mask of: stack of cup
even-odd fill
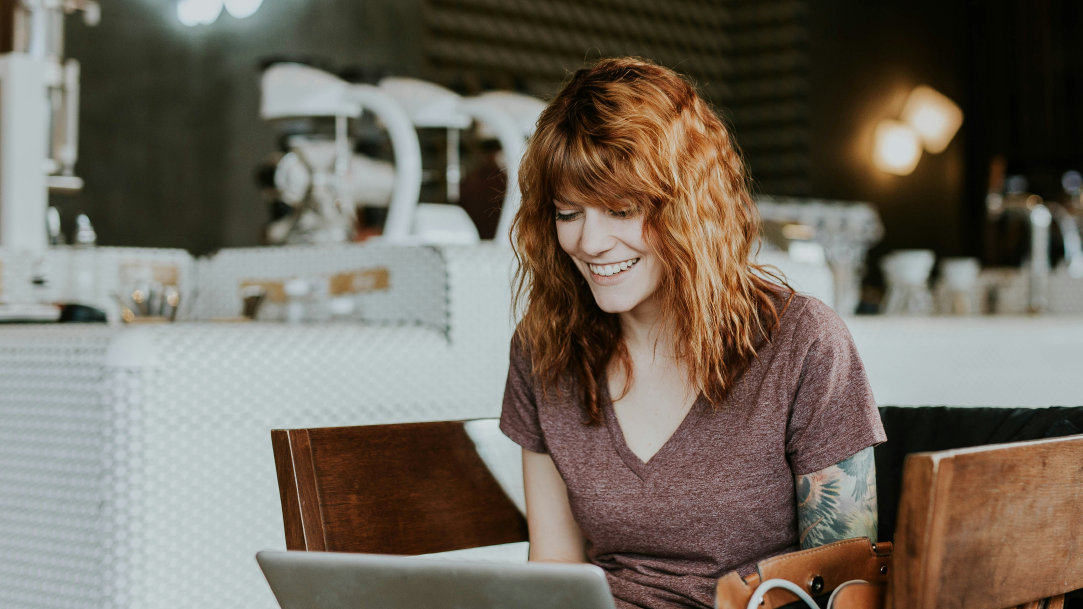
[[[928,280],[935,261],[935,254],[930,250],[898,250],[883,257],[881,261],[881,268],[884,274],[887,287],[882,313],[889,315],[931,315],[935,310],[932,296],[928,286]]]
[[[972,315],[980,312],[978,285],[978,280],[980,269],[980,264],[977,258],[965,257],[958,258],[943,258],[940,263],[940,279],[937,291],[937,308],[939,313],[947,315]]]

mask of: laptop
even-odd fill
[[[500,563],[371,554],[267,550],[256,553],[257,561],[282,609],[616,609],[603,571],[594,565],[557,563]]]

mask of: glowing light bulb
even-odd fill
[[[223,4],[222,0],[200,0],[204,7],[202,15],[203,19],[201,24],[208,25],[216,21],[223,9]]]
[[[182,24],[189,27],[192,27],[200,24],[199,8],[196,0],[180,0],[176,6],[177,17]]]
[[[915,88],[908,97],[902,113],[902,119],[914,128],[921,137],[926,150],[935,154],[944,150],[960,127],[963,121],[963,112],[952,100],[928,86],[922,85]]]
[[[877,125],[875,131],[875,145],[873,161],[877,168],[896,175],[906,175],[912,172],[920,159],[921,151],[921,144],[918,134],[909,124],[892,120],[882,120]]]
[[[213,23],[221,13],[223,8],[222,0],[180,0],[177,4],[177,15],[180,22],[186,26],[191,27]]]
[[[255,13],[260,7],[263,0],[224,0],[225,9],[231,15],[236,18],[241,19],[248,17]]]

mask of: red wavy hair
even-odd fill
[[[644,239],[664,266],[659,290],[663,318],[676,330],[677,355],[687,366],[692,384],[717,408],[755,357],[757,344],[769,338],[780,317],[770,295],[784,282],[777,272],[752,263],[752,256],[759,243],[759,220],[741,157],[726,127],[686,80],[673,71],[639,58],[610,58],[577,71],[541,115],[518,172],[523,201],[514,221],[513,236],[517,261],[515,303],[523,315],[516,332],[532,359],[533,373],[547,391],[567,379],[579,386],[587,421],[600,423],[599,384],[614,357],[631,383],[631,362],[623,343],[618,316],[600,311],[585,280],[556,241],[554,200],[576,201],[623,211],[631,205],[644,217]]]

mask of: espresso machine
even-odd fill
[[[410,218],[400,217],[418,197],[421,179],[420,150],[413,126],[400,106],[374,86],[350,83],[329,72],[299,62],[277,62],[266,67],[262,73],[260,117],[280,126],[282,149],[264,161],[258,173],[263,190],[278,209],[265,231],[270,244],[301,243],[329,243],[355,240],[357,236],[357,211],[359,207],[387,208],[386,225],[408,224]],[[393,163],[356,152],[356,125],[367,113],[375,117],[392,142]]]
[[[461,177],[460,132],[476,129],[480,138],[498,141],[501,151],[500,160],[510,188],[505,188],[496,233],[504,244],[520,199],[517,183],[518,164],[544,103],[529,95],[495,90],[466,98],[436,83],[405,77],[385,77],[376,85],[351,83],[316,67],[294,62],[271,64],[263,71],[261,117],[280,126],[282,149],[263,164],[259,181],[279,212],[268,228],[267,238],[270,243],[300,243],[331,242],[351,239],[357,206],[386,208],[386,218],[379,224],[379,240],[399,244],[472,243],[481,238],[474,222],[458,203],[458,187]],[[446,202],[420,202],[423,173],[419,130],[438,130],[446,134],[444,163]],[[393,154],[391,164],[356,152],[356,125],[368,114],[389,137]]]
[[[99,5],[91,0],[0,0],[0,247],[15,250],[42,251],[47,245],[47,213],[49,192],[74,192],[82,189],[82,181],[74,172],[78,148],[79,62],[64,56],[64,18],[71,13],[80,12],[86,25],[96,25],[100,17]]]
[[[265,238],[269,244],[308,242],[313,243],[347,241],[355,237],[357,209],[386,207],[392,192],[394,169],[391,163],[351,151],[347,152],[349,161],[343,170],[342,154],[335,140],[323,135],[309,133],[288,135],[283,138],[284,150],[269,154],[259,169],[259,181],[268,200],[272,202],[272,220],[266,230]],[[354,138],[346,138],[347,148]]]

